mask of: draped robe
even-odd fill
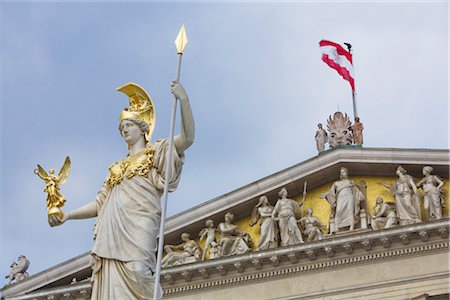
[[[153,299],[154,275],[156,262],[157,238],[159,231],[161,211],[160,201],[164,188],[164,177],[168,144],[168,140],[160,140],[155,145],[153,164],[146,177],[136,174],[130,178],[123,176],[122,180],[111,188],[105,184],[100,191],[96,199],[98,216],[94,229],[94,240],[91,264],[93,271],[92,277],[93,285],[91,299],[105,300],[110,299]],[[174,147],[169,183],[169,191],[174,191],[179,182],[184,156],[179,156]]]

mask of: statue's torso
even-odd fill
[[[138,152],[112,164],[109,168],[109,175],[106,182],[109,187],[112,188],[123,180],[124,176],[129,179],[136,175],[143,176],[147,176],[153,164],[153,160],[155,148],[153,144],[151,146],[144,149]]]

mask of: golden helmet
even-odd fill
[[[145,135],[146,140],[150,142],[153,131],[155,127],[156,116],[153,103],[151,98],[147,92],[142,87],[135,83],[130,82],[126,84],[116,89],[116,90],[121,92],[129,96],[129,107],[123,110],[120,115],[119,122],[125,119],[132,119],[144,121],[149,127],[148,131]]]

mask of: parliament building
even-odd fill
[[[309,159],[234,190],[169,218],[166,223],[165,240],[167,254],[161,277],[164,299],[196,300],[247,299],[430,299],[436,300],[449,299],[450,292],[449,249],[449,165],[450,150],[419,149],[370,148],[352,145],[330,148]],[[2,300],[90,299],[91,289],[90,253],[87,252],[1,289]],[[410,196],[408,183],[411,178],[416,189]],[[440,190],[431,196],[430,189]],[[342,191],[348,188],[346,197]]]

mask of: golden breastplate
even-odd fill
[[[124,176],[128,179],[130,179],[137,174],[137,175],[141,176],[146,177],[152,167],[155,147],[152,145],[120,161],[113,163],[109,168],[109,174],[106,182],[109,187],[112,188],[123,180]]]

